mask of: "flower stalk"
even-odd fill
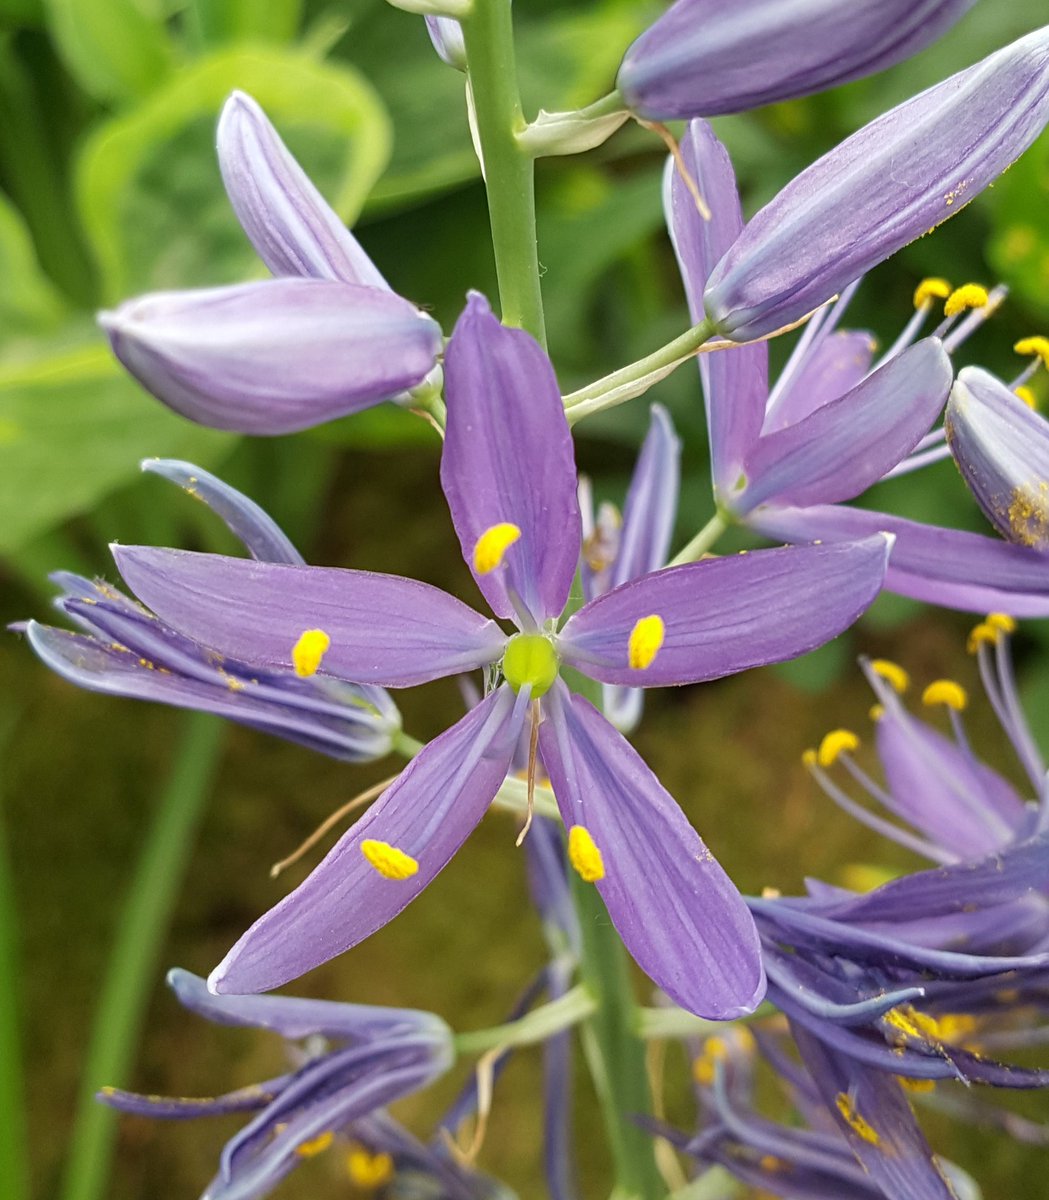
[[[559,998],[540,1006],[518,1020],[494,1027],[455,1035],[454,1043],[457,1053],[461,1055],[482,1053],[490,1050],[533,1045],[543,1042],[552,1036],[576,1025],[594,1014],[597,1006],[594,997],[585,985],[578,985]]]

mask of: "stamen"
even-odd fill
[[[877,675],[887,681],[898,694],[906,693],[910,683],[910,677],[906,670],[890,660],[882,659],[875,659],[870,662],[870,668]]]
[[[1014,388],[1014,394],[1028,407],[1033,410],[1037,410],[1037,400],[1034,392],[1029,386],[1021,385]]]
[[[877,1146],[881,1140],[877,1132],[859,1113],[851,1096],[845,1092],[837,1094],[835,1102],[838,1112],[853,1131],[865,1142]]]
[[[884,705],[876,703],[869,708],[868,715],[870,720],[875,723],[879,722],[885,715],[885,709]]]
[[[1004,613],[997,612],[988,614],[986,618],[986,624],[997,630],[1009,635],[1015,633],[1017,626],[1016,620],[1012,617]]]
[[[328,634],[320,629],[309,629],[302,632],[292,649],[292,661],[296,675],[305,678],[315,675],[325,654],[331,645],[331,640]]]
[[[965,311],[984,307],[989,302],[989,294],[986,288],[981,285],[973,283],[968,283],[956,289],[948,296],[944,308],[945,317],[951,318]]]
[[[580,825],[573,825],[569,831],[568,840],[568,854],[571,865],[585,882],[594,883],[604,878],[605,872],[602,854],[588,830]]]
[[[295,1152],[298,1156],[305,1158],[312,1158],[329,1148],[334,1140],[334,1133],[330,1131],[325,1131],[315,1137],[304,1142],[296,1147]]]
[[[839,729],[830,732],[823,737],[817,752],[817,761],[819,766],[826,769],[832,766],[837,760],[841,754],[851,752],[857,749],[860,743],[856,734],[846,729]]]
[[[631,669],[640,670],[648,668],[655,659],[664,641],[665,631],[665,623],[659,615],[654,614],[638,619],[631,632],[628,643],[628,661]]]
[[[728,1056],[728,1045],[723,1037],[714,1036],[706,1039],[703,1045],[701,1054],[693,1061],[692,1068],[693,1079],[701,1086],[708,1087],[713,1085],[716,1073],[716,1064],[725,1061]]]
[[[972,629],[968,636],[966,646],[968,653],[977,654],[982,645],[996,646],[1001,632],[988,622],[981,622]]]
[[[946,279],[938,277],[929,277],[921,281],[914,293],[913,301],[915,309],[930,306],[935,299],[947,300],[952,293],[952,286]]]
[[[517,525],[507,522],[502,522],[489,527],[478,539],[474,549],[473,558],[474,570],[481,575],[488,574],[501,565],[506,551],[510,546],[521,538],[521,530]]]
[[[907,1091],[914,1094],[927,1094],[935,1091],[936,1081],[933,1079],[922,1079],[903,1076],[897,1076],[897,1080],[902,1088]]]
[[[942,679],[930,683],[924,690],[922,696],[922,704],[929,707],[945,706],[955,711],[961,712],[967,707],[968,697],[966,690],[957,682],[947,679]]]
[[[530,726],[529,752],[527,770],[527,800],[526,819],[515,843],[518,848],[522,845],[532,825],[534,814],[534,798],[536,775],[538,743],[540,720],[540,706],[538,700],[533,700],[530,705]]]
[[[352,1148],[347,1156],[346,1165],[350,1182],[360,1190],[376,1190],[390,1182],[394,1173],[394,1162],[392,1156],[386,1152],[372,1153],[362,1146]]]
[[[371,839],[364,839],[360,844],[361,852],[370,865],[384,878],[397,881],[405,880],[415,875],[419,868],[418,861],[398,848],[382,841]]]
[[[1021,339],[1014,345],[1014,349],[1017,354],[1028,356],[1036,356],[1049,370],[1049,337],[1035,335]]]

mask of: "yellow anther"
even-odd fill
[[[869,709],[868,714],[871,721],[875,723],[879,722],[885,716],[885,709],[883,705],[879,704],[874,704]]]
[[[473,559],[474,568],[478,574],[485,575],[499,567],[508,548],[521,538],[521,530],[517,525],[507,522],[502,522],[489,527],[478,539],[474,548]]]
[[[953,317],[967,310],[982,308],[989,303],[989,295],[987,289],[978,284],[968,283],[956,289],[948,296],[944,308],[945,317]]]
[[[385,1185],[392,1179],[394,1172],[394,1162],[390,1154],[383,1152],[373,1154],[364,1147],[354,1147],[347,1156],[347,1173],[352,1184],[357,1188],[363,1190],[375,1190]]]
[[[405,880],[416,874],[419,868],[418,861],[398,848],[382,841],[371,839],[364,839],[360,844],[361,853],[370,865],[383,877],[392,880]]]
[[[588,830],[580,825],[573,825],[569,831],[568,840],[568,854],[571,865],[585,882],[594,883],[605,877],[605,871],[602,854]]]
[[[817,765],[818,758],[816,749],[809,748],[802,752],[801,761],[806,768],[811,768]]]
[[[866,893],[882,886],[897,877],[897,873],[883,867],[879,867],[874,865],[854,862],[846,864],[840,868],[839,878],[842,885],[852,891],[859,893]]]
[[[334,1132],[326,1131],[298,1145],[295,1151],[300,1157],[309,1158],[316,1156],[329,1148],[334,1140]]]
[[[1029,408],[1033,410],[1037,409],[1037,399],[1033,390],[1029,387],[1025,385],[1020,385],[1014,389],[1014,394]]]
[[[914,1094],[926,1094],[935,1090],[935,1080],[931,1079],[920,1079],[901,1076],[897,1076],[898,1081],[903,1089]]]
[[[725,1060],[728,1055],[728,1046],[724,1038],[716,1036],[708,1038],[704,1043],[701,1054],[694,1060],[692,1067],[693,1079],[702,1086],[712,1086],[715,1080],[716,1064]]]
[[[891,1026],[908,1037],[934,1045],[962,1045],[978,1028],[978,1020],[971,1015],[962,1013],[948,1013],[935,1017],[910,1005],[901,1005],[885,1014],[884,1020]]]
[[[937,299],[947,300],[952,291],[951,284],[945,279],[937,277],[930,277],[921,281],[914,293],[914,308],[919,309]]]
[[[296,675],[303,678],[313,676],[317,671],[325,654],[331,645],[331,639],[325,631],[318,629],[310,629],[304,631],[299,637],[292,650],[292,661]]]
[[[956,682],[948,679],[942,679],[930,683],[924,690],[922,696],[922,704],[929,707],[944,706],[960,712],[967,707],[968,697],[966,689]]]
[[[628,661],[631,669],[640,670],[649,667],[655,659],[663,643],[665,634],[665,623],[659,615],[653,614],[637,620],[630,634],[628,644]]]
[[[1007,614],[1003,613],[989,613],[985,619],[985,623],[995,629],[1009,635],[1013,634],[1016,630],[1017,626],[1016,620]]]
[[[996,646],[1000,637],[1000,631],[987,622],[981,622],[970,631],[967,641],[967,651],[971,654],[976,654],[983,645]]]
[[[859,745],[859,739],[855,733],[845,729],[839,729],[830,732],[823,738],[817,752],[817,760],[819,765],[824,768],[829,768],[835,763],[841,754],[851,752],[857,749]]]
[[[1039,357],[1044,365],[1049,369],[1049,337],[1036,335],[1024,338],[1015,343],[1014,348],[1015,352],[1021,355]]]
[[[854,1133],[864,1141],[872,1145],[878,1145],[881,1139],[877,1132],[859,1113],[852,1099],[848,1094],[843,1092],[838,1094],[835,1101],[838,1112]]]
[[[908,689],[910,682],[909,674],[902,667],[891,661],[883,659],[878,659],[870,661],[870,666],[876,675],[887,681],[897,693],[902,694]]]
[[[788,1164],[783,1160],[771,1154],[765,1154],[760,1157],[758,1163],[759,1167],[766,1172],[773,1173],[789,1169]]]

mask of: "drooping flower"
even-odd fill
[[[177,1119],[236,1113],[252,1114],[249,1123],[224,1146],[217,1175],[202,1195],[202,1200],[252,1200],[266,1195],[304,1160],[327,1150],[336,1139],[366,1121],[376,1147],[396,1129],[381,1112],[387,1104],[427,1087],[453,1064],[454,1054],[451,1030],[435,1014],[405,1009],[391,1009],[278,996],[252,997],[217,997],[209,993],[203,980],[184,970],[172,970],[167,979],[183,1006],[218,1024],[268,1029],[301,1046],[295,1068],[276,1078],[211,1099],[187,1099],[144,1096],[108,1088],[99,1093],[99,1100],[126,1113]],[[478,1193],[464,1186],[447,1192],[458,1200],[470,1200]]]
[[[711,272],[704,291],[704,308],[719,333],[735,341],[753,340],[801,319],[893,253],[960,211],[1027,149],[1049,121],[1049,29],[1043,27],[874,120],[802,172],[748,223]]]
[[[917,290],[915,317],[872,371],[873,343],[868,334],[836,329],[854,288],[846,288],[839,302],[813,316],[778,381],[770,389],[767,345],[760,343],[701,356],[700,367],[709,428],[716,503],[724,516],[774,540],[801,543],[840,538],[854,539],[883,529],[895,535],[885,587],[917,599],[973,611],[1000,609],[1022,616],[1049,614],[1049,581],[1042,556],[974,533],[937,528],[888,514],[843,505],[878,481],[946,454],[936,434],[926,434],[948,396],[953,374],[947,355],[1000,299],[973,285],[953,290],[942,280],[928,280]],[[669,163],[665,196],[667,219],[694,321],[702,318],[703,294],[712,269],[744,227],[730,158],[705,121],[693,121],[682,143],[683,162],[707,200],[713,219],[705,222],[678,171]],[[937,297],[946,299],[951,314],[938,331],[941,336],[914,342]]]
[[[743,0],[729,5],[720,0],[678,0],[628,48],[616,84],[630,109],[651,120],[716,116],[806,95],[878,72],[915,54],[946,31],[974,5],[975,0],[867,0],[842,5],[835,0],[805,0],[787,5],[777,0]]]
[[[296,162],[254,100],[236,91],[224,107],[218,130],[218,157],[231,203],[252,244],[275,278],[267,281],[189,291],[155,293],[133,299],[99,318],[121,363],[157,398],[187,418],[213,427],[260,435],[288,434],[374,405],[421,384],[434,368],[442,343],[440,327],[412,303],[396,295]]]
[[[306,677],[294,665],[268,670],[225,656],[175,631],[145,608],[103,581],[91,581],[65,571],[51,576],[63,592],[54,604],[83,631],[73,632],[31,621],[20,626],[40,660],[74,684],[95,691],[210,712],[347,761],[368,761],[388,754],[401,724],[397,708],[382,687]],[[199,467],[179,461],[150,459],[142,467],[178,484],[212,508],[238,536],[256,561],[302,564],[302,558],[273,520],[249,499]]]
[[[493,611],[519,628],[512,635],[449,595],[419,582],[362,572],[246,562],[222,557],[139,547],[115,547],[117,566],[134,591],[175,628],[223,652],[264,664],[285,664],[302,631],[323,630],[327,648],[320,663],[324,674],[401,687],[482,667],[500,670],[503,681],[451,729],[430,743],[299,888],[250,928],[211,977],[219,991],[258,991],[277,986],[356,944],[401,911],[442,869],[486,810],[503,780],[534,701],[540,700],[539,746],[568,831],[569,857],[583,878],[596,884],[629,950],[661,987],[687,1009],[718,1017],[748,1010],[764,989],[752,923],[735,889],[661,784],[620,734],[559,678],[562,662],[605,684],[664,686],[707,680],[798,654],[834,636],[865,610],[881,584],[888,541],[880,535],[858,543],[785,549],[667,569],[637,578],[597,597],[556,629],[575,574],[582,540],[572,442],[552,367],[535,341],[522,331],[500,327],[482,296],[472,295],[449,346],[446,363],[448,418],[440,475],[465,558]]]

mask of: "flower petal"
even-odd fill
[[[674,1001],[694,1013],[713,1019],[728,1019],[753,1010],[765,992],[757,933],[741,896],[672,799],[633,748],[588,702],[572,695],[560,681],[544,700],[547,718],[539,728],[542,752],[566,827],[582,826],[593,838],[604,862],[604,875],[595,883],[619,933],[634,959]]]
[[[837,331],[821,338],[783,390],[774,408],[767,418],[762,429],[762,434],[770,434],[795,424],[850,391],[862,382],[870,370],[876,343],[869,333],[845,330]]]
[[[804,0],[786,5],[780,0],[743,0],[728,5],[722,0],[679,0],[629,47],[616,82],[630,109],[649,119],[662,120],[733,113],[816,92],[880,71],[913,55],[942,34],[968,10],[977,0],[856,0],[844,6],[837,0]]]
[[[441,480],[464,555],[484,596],[498,616],[508,618],[516,613],[507,589],[513,589],[537,624],[562,612],[576,568],[582,536],[573,445],[555,374],[547,356],[531,336],[521,330],[503,327],[494,317],[484,296],[472,292],[447,348],[445,367],[447,426],[441,465]],[[521,536],[506,552],[502,564],[482,575],[474,565],[475,549],[483,533],[503,523],[518,527]]]
[[[692,121],[680,145],[683,161],[711,214],[709,221],[700,214],[696,201],[673,160],[668,161],[664,197],[667,225],[676,254],[693,322],[704,320],[703,294],[713,268],[741,234],[743,220],[733,167],[726,150],[705,121]],[[715,482],[719,492],[728,493],[738,477],[744,456],[760,432],[768,396],[768,351],[766,343],[757,344],[698,357],[706,409]]]
[[[260,257],[274,275],[316,278],[358,284],[389,291],[387,282],[350,232],[328,204],[293,157],[257,102],[244,92],[234,91],[223,108],[217,131],[218,160],[228,196],[240,222]]]
[[[225,287],[142,296],[98,317],[118,358],[131,374],[161,401],[190,419],[213,427],[260,435],[290,433],[372,406],[421,382],[432,368],[441,345],[440,327],[407,301],[380,288],[308,279],[280,279]]]
[[[937,338],[924,339],[874,372],[850,391],[787,428],[762,436],[743,462],[747,483],[733,509],[741,515],[769,500],[799,506],[851,499],[875,483],[914,448],[936,419],[950,392],[954,372],[950,361]]]
[[[1029,408],[1017,395],[988,372],[972,367],[962,370],[948,402],[945,426],[949,445],[965,481],[990,522],[1009,541],[1043,551],[1049,550],[1049,423]]]
[[[668,413],[661,405],[653,404],[650,410],[650,425],[635,467],[625,504],[617,554],[612,569],[612,587],[665,566],[673,532],[679,493],[681,444]]]
[[[750,514],[746,523],[769,538],[800,543],[833,539],[856,539],[881,530],[896,536],[885,581],[885,589],[938,605],[981,613],[1000,610],[1016,617],[1049,616],[1049,555],[970,532],[939,528],[884,513],[835,504],[804,508],[763,507]]]
[[[566,660],[601,682],[649,686],[675,685],[713,679],[753,667],[795,657],[830,640],[854,622],[875,598],[882,584],[890,541],[880,536],[856,542],[798,548],[785,548],[693,563],[654,573],[620,587],[589,603],[569,620],[559,637],[559,647]],[[649,615],[659,615],[665,627],[663,642],[650,665],[638,670],[629,666],[628,645],[635,623]]]
[[[250,927],[209,977],[208,986],[217,993],[255,993],[275,988],[351,948],[392,919],[442,870],[484,814],[506,774],[523,719],[512,692],[503,686],[421,751],[361,819],[340,840],[304,883]],[[418,870],[407,878],[383,878],[364,856],[361,847],[366,838],[393,846],[416,861]]]
[[[396,576],[341,569],[262,563],[216,555],[143,547],[113,546],[113,554],[122,575],[139,598],[173,628],[215,650],[253,664],[291,667],[293,648],[304,630],[322,629],[332,641],[321,662],[323,672],[359,683],[408,686],[481,666],[500,656],[506,638],[500,628],[440,589]]]
[[[1027,36],[876,119],[805,170],[755,216],[715,270],[706,291],[706,308],[722,334],[741,341],[764,335],[805,316],[878,263],[957,212],[1007,168],[1037,137],[1049,118],[1049,31],[1048,27]]]

